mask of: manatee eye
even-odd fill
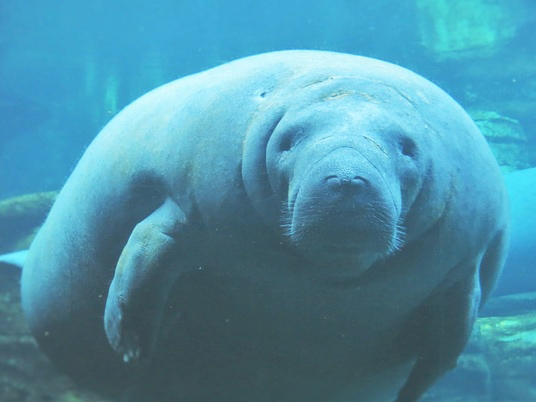
[[[417,151],[415,142],[411,139],[411,138],[405,137],[401,139],[400,144],[400,150],[403,155],[413,158],[416,156]]]
[[[301,127],[291,127],[286,130],[276,134],[274,137],[274,141],[275,149],[279,154],[279,156],[284,156],[291,151],[293,151],[306,137],[304,129]]]
[[[281,141],[279,145],[279,148],[280,152],[285,152],[290,150],[292,146],[292,136],[290,135],[286,135]]]

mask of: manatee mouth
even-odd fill
[[[405,228],[398,216],[396,209],[389,203],[390,198],[374,197],[365,202],[343,198],[326,201],[324,194],[316,196],[304,196],[299,188],[292,196],[289,202],[283,203],[281,227],[284,235],[292,245],[306,254],[324,260],[331,260],[348,259],[356,261],[362,259],[365,265],[395,253],[402,247],[405,237]]]
[[[394,220],[390,213],[386,212],[387,208],[381,205],[366,204],[357,206],[351,209],[346,208],[334,214],[329,211],[318,211],[314,207],[307,211],[302,210],[297,213],[295,208],[287,209],[283,215],[285,216],[281,225],[285,236],[296,245],[307,244],[311,247],[319,248],[327,252],[338,253],[356,253],[365,248],[378,250],[384,250],[387,254],[395,251],[402,246],[405,232],[403,224]]]

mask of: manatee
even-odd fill
[[[491,316],[517,316],[536,312],[536,179],[536,168],[531,168],[508,173],[504,176],[509,197],[510,211],[511,209],[510,238],[508,252],[501,275],[489,301],[480,315]]]
[[[274,52],[249,57],[171,82],[144,95],[115,116],[89,146],[66,183],[29,250],[22,275],[22,305],[31,330],[49,357],[81,384],[126,400],[273,401],[416,400],[443,373],[453,367],[469,336],[475,316],[492,289],[503,263],[508,234],[507,198],[499,168],[482,135],[462,108],[443,91],[417,74],[388,63],[354,55],[307,50]]]
[[[511,232],[508,253],[501,276],[492,295],[499,296],[522,293],[536,292],[536,168],[530,168],[509,173],[505,175],[505,180],[510,202],[511,216]]]

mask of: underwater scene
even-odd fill
[[[0,402],[121,402],[178,401],[201,402],[434,402],[536,402],[536,0],[154,0],[0,1]]]

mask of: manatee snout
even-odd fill
[[[330,256],[344,254],[352,259],[375,260],[394,251],[399,245],[401,233],[399,223],[400,199],[396,181],[390,180],[385,163],[371,161],[363,156],[359,151],[351,148],[338,148],[314,161],[299,161],[289,190],[288,234],[299,247],[306,250],[315,250],[315,254],[321,251]]]
[[[342,147],[320,156],[313,155],[309,156],[305,155],[302,159],[297,161],[294,174],[290,185],[289,196],[294,198],[294,209],[302,207],[311,208],[315,206],[321,207],[327,214],[353,215],[352,211],[356,211],[369,205],[383,206],[388,209],[394,206],[394,201],[392,195],[396,187],[394,183],[389,183],[382,171],[387,169],[386,164],[379,161],[375,163],[362,155],[358,150],[348,147]]]

